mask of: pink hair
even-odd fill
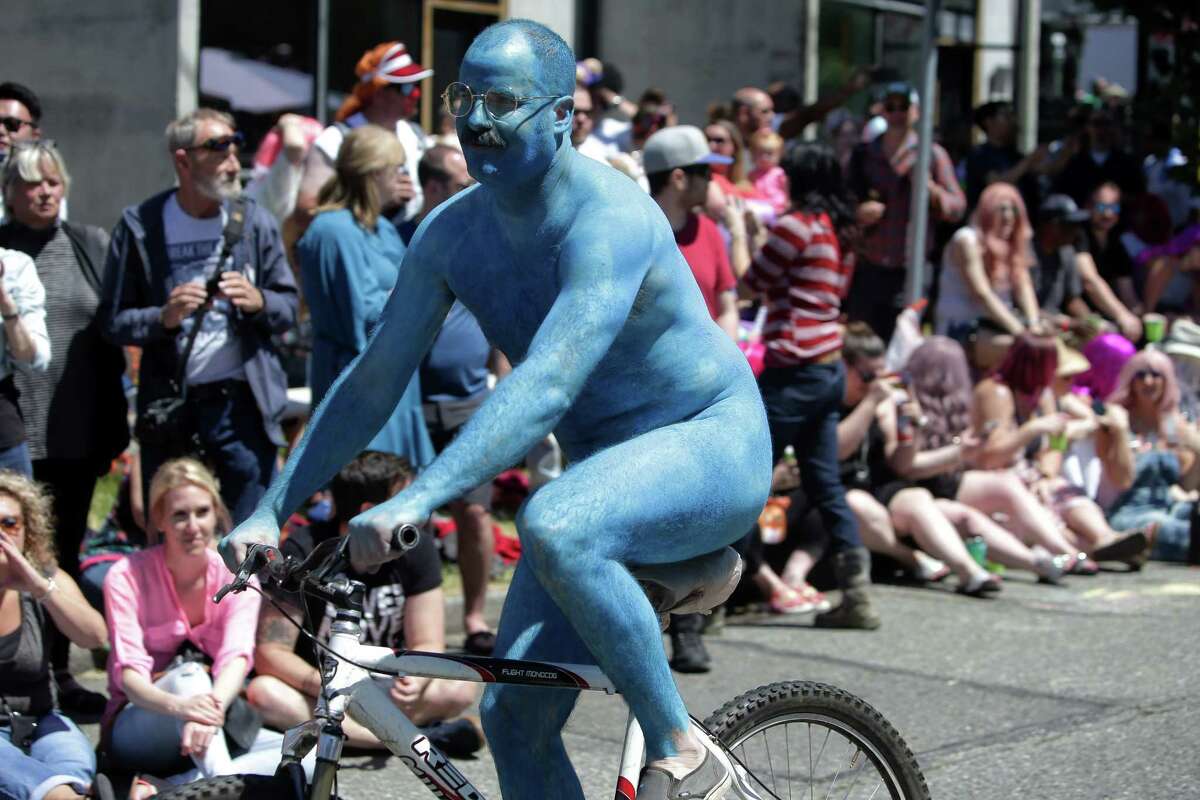
[[[1053,338],[1032,334],[1026,331],[1016,338],[999,366],[992,374],[1014,392],[1027,396],[1035,396],[1051,385],[1056,375],[1058,363],[1057,352]]]
[[[1135,374],[1142,370],[1149,369],[1164,375],[1164,389],[1158,404],[1159,423],[1161,427],[1169,416],[1179,409],[1180,392],[1173,364],[1167,355],[1158,350],[1148,349],[1137,353],[1125,363],[1121,370],[1117,383],[1117,387],[1108,399],[1109,403],[1117,403],[1129,409],[1131,405],[1131,385]]]
[[[991,285],[1001,288],[1011,287],[1012,273],[1028,268],[1032,230],[1024,202],[1019,192],[1012,184],[997,182],[989,185],[982,193],[971,221],[981,240],[983,264]],[[999,209],[1006,202],[1014,205],[1016,218],[1011,236],[1007,239],[1000,237],[1001,219]]]
[[[1075,378],[1074,387],[1094,398],[1103,399],[1111,395],[1118,383],[1118,376],[1123,366],[1136,352],[1136,347],[1120,334],[1110,332],[1094,337],[1082,350],[1090,365],[1089,369]]]

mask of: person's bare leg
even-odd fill
[[[316,701],[280,680],[270,676],[257,676],[247,687],[247,697],[250,703],[262,716],[268,726],[285,731],[312,718]],[[347,716],[343,721],[342,726],[348,745],[359,749],[378,750],[386,749],[380,741],[367,729]]]
[[[987,577],[987,571],[971,557],[956,529],[940,510],[933,497],[926,489],[910,488],[898,492],[888,506],[895,528],[912,536],[922,550],[946,564],[964,584]]]
[[[1008,471],[987,471],[971,470],[964,474],[956,499],[986,514],[1002,513],[1007,516],[1013,528],[1024,542],[1039,544],[1053,554],[1075,555],[1079,552],[1063,535],[1056,518],[1020,481],[1015,474]]]
[[[821,552],[814,553],[800,546],[790,554],[781,577],[784,583],[789,586],[801,586],[807,582],[807,577],[821,557]]]
[[[786,591],[790,588],[769,565],[763,563],[752,577],[755,584],[764,597],[769,599],[777,593]]]
[[[981,536],[987,545],[989,559],[1006,567],[1037,572],[1037,554],[1010,532],[999,525],[985,514],[958,501],[939,499],[935,502],[946,517],[959,531],[962,536]]]
[[[1081,551],[1090,553],[1117,540],[1121,535],[1109,526],[1102,510],[1091,500],[1081,499],[1063,511],[1063,518],[1069,528],[1077,534]]]
[[[898,541],[888,510],[871,495],[861,490],[853,489],[846,492],[846,501],[858,522],[860,538],[865,546],[872,552],[891,557],[913,572],[918,573],[922,571],[922,565],[913,549],[902,544]]]
[[[449,507],[456,525],[458,541],[458,562],[463,584],[464,606],[464,630],[467,635],[491,631],[485,617],[487,591],[494,549],[493,521],[490,513],[480,504],[457,501]]]
[[[412,722],[418,726],[424,726],[434,722],[452,719],[459,716],[478,699],[480,693],[477,685],[467,682],[432,679],[422,692],[416,708],[408,714]]]

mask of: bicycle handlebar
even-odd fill
[[[232,581],[221,588],[212,599],[217,604],[229,593],[245,591],[251,579],[265,570],[268,580],[273,580],[284,589],[298,589],[307,584],[324,585],[331,574],[340,572],[349,567],[348,537],[342,537],[340,541],[335,538],[321,543],[303,561],[283,555],[277,547],[259,543],[249,545],[246,556]],[[389,545],[389,553],[402,555],[417,546],[420,540],[420,529],[409,523],[401,523],[393,529]]]

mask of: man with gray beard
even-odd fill
[[[200,456],[214,468],[235,523],[250,513],[273,477],[277,447],[286,444],[278,422],[286,404],[286,378],[270,339],[295,325],[299,296],[282,248],[278,226],[272,215],[242,195],[237,154],[242,141],[229,114],[202,107],[168,124],[165,141],[179,185],[126,209],[112,234],[98,318],[107,337],[118,344],[142,347],[137,408],[141,419],[154,401],[179,395],[185,386],[187,403],[180,433],[163,442],[146,434],[140,443],[144,487],[165,459],[182,454]],[[225,232],[235,237],[224,247]],[[182,387],[177,385],[182,364]]]

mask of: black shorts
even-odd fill
[[[428,402],[423,404],[423,411],[427,429],[435,451],[440,454],[450,443],[486,398],[487,392],[475,397],[459,401]],[[474,488],[460,499],[470,504],[477,504],[490,511],[492,502],[492,483],[487,484]]]

